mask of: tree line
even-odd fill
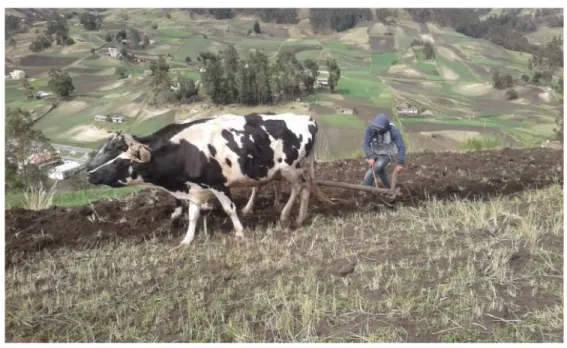
[[[563,15],[557,15],[559,9],[538,9],[534,15],[527,15],[521,14],[521,9],[512,9],[498,15],[492,15],[481,21],[480,16],[487,14],[491,9],[465,9],[461,8],[447,9],[424,9],[414,8],[407,10],[413,20],[421,23],[430,22],[453,28],[458,32],[467,36],[487,40],[506,49],[531,53],[535,53],[539,50],[539,46],[529,42],[524,35],[536,31],[539,23],[559,27],[563,26]]]
[[[279,101],[294,100],[300,96],[314,94],[314,85],[319,75],[319,64],[310,58],[302,62],[298,61],[294,53],[288,50],[280,51],[272,62],[263,50],[257,50],[250,53],[248,59],[241,59],[233,45],[219,53],[207,52],[201,52],[196,60],[202,63],[205,70],[202,74],[203,87],[214,103],[219,104],[225,104],[238,103],[246,105],[260,105],[271,104]],[[340,78],[340,69],[335,59],[328,59],[326,63],[329,74],[329,87],[333,93]]]

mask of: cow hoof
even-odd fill
[[[245,238],[243,234],[235,234],[234,237],[237,240],[245,240]]]

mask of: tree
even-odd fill
[[[75,89],[72,82],[72,79],[69,74],[58,69],[52,69],[49,73],[50,79],[48,82],[48,87],[60,98],[65,99],[69,98],[71,94]]]
[[[224,104],[224,84],[222,64],[220,56],[211,52],[201,52],[198,57],[198,61],[202,62],[206,71],[202,75],[202,82],[206,92],[211,98],[214,103],[219,104]]]
[[[563,95],[564,91],[564,81],[563,77],[560,77],[558,80],[558,85],[557,83],[556,89],[557,93]]]
[[[31,99],[33,96],[34,91],[34,87],[30,84],[28,79],[26,78],[23,79],[22,84],[23,92],[26,98]]]
[[[178,87],[176,95],[178,101],[182,103],[189,103],[193,97],[197,95],[198,91],[195,85],[194,80],[190,79],[186,79],[180,74],[178,74],[177,83],[178,81]]]
[[[143,40],[143,46],[145,49],[148,45],[149,47],[150,42],[149,37],[146,35],[144,35]]]
[[[341,71],[337,63],[335,58],[332,58],[327,60],[327,68],[329,72],[329,77],[328,79],[331,92],[334,92],[336,87],[337,86],[340,79],[341,73]]]
[[[287,99],[295,100],[295,98],[301,94],[301,90],[300,85],[304,78],[303,74],[304,68],[298,60],[293,52],[288,50],[280,51],[276,57],[276,60],[271,70],[272,84],[275,93],[283,95]]]
[[[253,31],[257,34],[259,34],[261,32],[260,25],[258,21],[255,21],[253,25]]]
[[[18,108],[14,109],[6,109],[5,140],[5,153],[6,189],[21,189],[45,178],[43,175],[26,163],[30,155],[43,151],[54,151],[48,140],[41,131],[33,128],[34,120],[29,111]]]
[[[314,84],[319,74],[319,69],[318,65],[314,60],[310,59],[306,59],[303,63],[303,71],[302,78],[305,90],[308,94],[312,94],[314,90]]]
[[[555,121],[557,128],[553,128],[556,135],[556,140],[563,144],[564,140],[563,139],[563,134],[564,114],[564,108],[563,104],[561,104],[559,113],[556,118]]]
[[[83,12],[80,17],[80,22],[86,30],[93,31],[93,30],[97,30],[101,27],[102,23],[102,18],[98,13],[88,12]]]
[[[153,28],[151,29],[157,30],[158,26],[159,25],[155,23],[154,24],[153,23],[151,27]]]
[[[121,66],[119,66],[115,68],[115,74],[118,76],[122,79],[126,78],[128,75],[128,71],[125,67]]]
[[[112,42],[113,39],[111,33],[107,33],[105,37],[105,41],[108,42]]]
[[[225,93],[224,102],[227,103],[234,103],[238,102],[239,94],[236,81],[236,74],[238,67],[238,63],[240,59],[238,53],[233,45],[229,45],[222,53],[222,67],[224,71],[224,95]]]
[[[528,83],[529,81],[529,76],[526,74],[522,74],[521,78],[524,82]]]
[[[30,44],[29,49],[33,52],[39,52],[51,47],[52,43],[50,39],[47,37],[43,35],[39,35],[35,37],[35,38]]]
[[[191,57],[190,56],[186,56],[185,58],[185,62],[187,65],[191,63],[192,61]]]
[[[5,27],[6,33],[10,33],[18,31],[20,28],[21,23],[19,18],[15,16],[11,15],[6,15],[5,18]]]
[[[138,30],[134,28],[131,28],[130,31],[130,40],[134,48],[138,47],[140,42],[142,41],[141,36]]]
[[[92,55],[95,55],[96,53],[96,49],[95,48],[91,48],[90,51]]]
[[[116,33],[115,38],[117,42],[121,42],[123,40],[127,38],[127,34],[126,30],[122,30],[124,29],[120,30]]]
[[[270,84],[270,69],[268,57],[263,50],[258,50],[250,54],[249,65],[254,75],[254,86],[257,103],[261,105],[267,104],[271,104],[273,100],[272,90]]]
[[[514,89],[509,89],[506,93],[507,99],[510,100],[514,100],[518,98],[518,94],[516,90]]]
[[[46,34],[54,38],[57,45],[65,45],[69,36],[69,28],[66,19],[55,12],[52,17],[47,23]]]
[[[435,58],[435,54],[434,52],[433,45],[429,42],[425,42],[423,49],[423,52],[427,61],[428,60]]]
[[[153,60],[150,64],[150,69],[152,72],[152,79],[150,83],[151,90],[150,91],[150,97],[149,101],[148,101],[150,105],[161,105],[166,103],[170,100],[171,92],[171,81],[168,74],[170,68],[166,61],[164,57],[160,55],[157,62]]]

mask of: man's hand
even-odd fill
[[[375,160],[373,159],[369,159],[367,160],[369,167],[369,168],[373,168],[375,163]]]
[[[395,168],[395,170],[397,173],[401,173],[404,169],[404,167],[402,165],[398,164],[397,164]]]

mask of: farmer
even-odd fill
[[[371,170],[379,177],[386,188],[391,188],[388,176],[385,170],[387,166],[396,154],[396,148],[398,153],[397,164],[395,169],[398,174],[403,171],[406,151],[404,142],[400,132],[389,120],[385,114],[380,114],[374,118],[366,130],[363,148],[369,167],[363,179],[362,185],[367,186],[375,186],[374,176]]]

